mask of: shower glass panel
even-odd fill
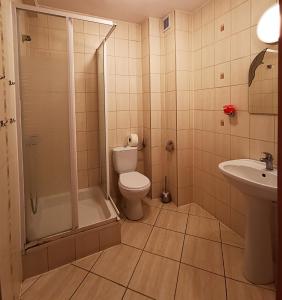
[[[97,58],[98,92],[98,99],[99,121],[99,142],[100,164],[101,187],[106,198],[108,197],[108,193],[107,188],[108,185],[107,180],[107,151],[104,151],[107,149],[106,132],[107,128],[106,127],[106,123],[105,90],[105,76],[104,71],[105,67],[104,62],[105,64],[105,43],[103,42],[97,50]]]
[[[20,92],[22,136],[24,180],[26,235],[27,242],[34,241],[44,237],[52,235],[72,229],[72,203],[70,142],[69,109],[68,54],[68,35],[66,18],[39,13],[17,10],[18,29]]]

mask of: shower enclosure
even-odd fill
[[[22,184],[21,189],[23,243],[26,248],[50,240],[59,235],[94,227],[114,221],[118,218],[118,212],[109,194],[109,174],[107,130],[107,97],[105,73],[107,39],[115,28],[113,22],[95,18],[21,4],[16,4],[14,8],[14,17],[15,27],[14,32],[17,49],[16,73],[18,74],[17,107],[19,154],[21,165]]]

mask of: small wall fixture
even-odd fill
[[[236,109],[234,105],[230,104],[226,105],[224,105],[223,108],[224,114],[228,115],[230,117],[234,117],[236,112]]]
[[[266,10],[261,17],[258,23],[257,28],[257,35],[260,40],[265,43],[269,44],[273,44],[278,42],[280,34],[280,13],[279,4],[277,3]]]

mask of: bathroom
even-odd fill
[[[258,300],[281,299],[280,239],[281,217],[277,193],[278,145],[278,72],[279,4],[273,0],[264,0],[122,1],[108,1],[0,0],[0,92],[0,192],[2,205],[0,213],[0,299],[119,299]]]

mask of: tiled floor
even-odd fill
[[[145,217],[138,222],[122,220],[122,244],[106,250],[44,274],[27,280],[23,283],[21,299],[44,300],[84,299],[105,300],[114,299],[137,300],[156,299],[201,300],[275,300],[275,294],[273,286],[256,286],[247,282],[242,273],[243,241],[238,235],[222,224],[211,215],[196,204],[188,205],[178,208],[171,204],[162,205],[158,199],[146,201],[144,207]]]

